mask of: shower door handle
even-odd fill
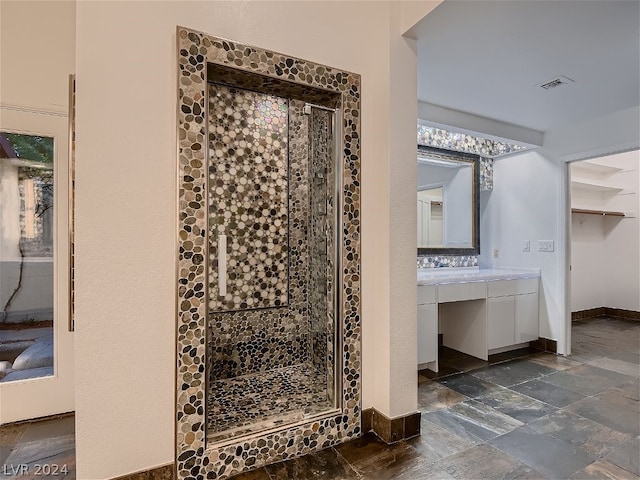
[[[227,293],[227,236],[223,234],[218,236],[218,288],[219,290],[218,295],[221,297],[225,297]]]

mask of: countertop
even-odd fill
[[[534,278],[540,278],[540,269],[528,268],[491,268],[465,267],[458,268],[429,268],[417,270],[417,285],[434,285],[477,282]]]

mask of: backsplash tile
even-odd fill
[[[443,255],[441,256],[432,256],[418,257],[417,262],[417,268],[421,269],[428,268],[474,267],[478,265],[478,256],[465,256]]]

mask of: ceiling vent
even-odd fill
[[[564,85],[568,85],[572,83],[575,83],[574,80],[562,75],[560,75],[538,86],[546,90],[554,89]]]

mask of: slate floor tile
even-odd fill
[[[588,379],[605,379],[610,381],[614,384],[621,384],[633,379],[635,377],[621,373],[597,367],[597,366],[587,364],[583,364],[566,371],[569,373],[579,375]]]
[[[347,461],[359,476],[367,478],[373,478],[381,480],[390,480],[396,478],[415,467],[423,460],[419,452],[404,441],[391,445],[386,445],[371,434],[367,434],[360,439],[337,446],[335,450]]]
[[[604,460],[597,460],[571,476],[569,480],[603,480],[607,479],[614,480],[638,480],[638,476]]]
[[[600,358],[596,359],[593,359],[586,362],[590,365],[602,368],[608,370],[631,376],[636,377],[640,376],[640,369],[637,362],[637,358],[635,363],[613,358]]]
[[[6,460],[5,465],[14,466],[27,465],[27,476],[16,476],[18,480],[37,478],[36,465],[41,465],[45,464],[61,473],[55,477],[60,480],[67,479],[75,479],[75,438],[73,434],[69,434],[52,438],[48,438],[31,441],[17,445]]]
[[[595,460],[595,458],[587,454],[584,450],[549,435],[538,432],[528,426],[524,426],[492,440],[489,443],[523,463],[537,470],[547,477],[554,479],[563,479],[569,477]]]
[[[22,442],[27,442],[74,434],[75,430],[75,416],[65,416],[63,417],[55,418],[38,422],[27,424],[26,429],[20,440]]]
[[[272,478],[267,472],[266,468],[260,468],[260,469],[248,472],[234,476],[232,480],[272,480]]]
[[[469,399],[470,398],[442,384],[430,380],[422,383],[418,387],[418,409],[423,412],[428,412],[437,410],[451,406]]]
[[[21,424],[17,425],[11,425],[0,428],[0,447],[13,447],[19,442],[27,427],[27,424]]]
[[[610,462],[637,475],[640,475],[640,437],[636,436],[635,438],[632,438],[623,444],[613,449],[611,453],[605,458]]]
[[[556,408],[552,406],[520,394],[512,390],[506,389],[497,390],[488,395],[476,398],[477,400],[489,406],[498,411],[516,419],[523,423],[527,423],[533,420],[544,416],[556,410]]]
[[[478,401],[472,400],[455,405],[445,411],[438,411],[426,414],[426,420],[436,424],[473,443],[479,443],[505,433],[519,427],[522,423]]]
[[[623,396],[631,400],[640,401],[640,379],[634,379],[630,381],[616,387],[615,389],[621,392]]]
[[[524,395],[531,397],[548,404],[559,408],[564,407],[585,398],[582,394],[565,389],[561,387],[539,380],[532,380],[521,384],[510,387],[513,390]]]
[[[493,391],[500,389],[501,387],[495,384],[482,380],[475,376],[469,373],[457,375],[439,380],[439,383],[460,393],[468,397],[472,398],[488,394]]]
[[[407,467],[404,471],[392,479],[395,480],[457,480],[457,479],[441,468],[438,464],[432,463],[426,463],[419,462]],[[363,480],[377,480],[380,478],[377,473],[369,474],[365,476],[364,475]]]
[[[566,411],[585,417],[610,428],[621,432],[636,435],[640,434],[640,407],[638,401],[625,397],[621,391],[617,390],[609,390],[593,397],[589,397],[575,403],[566,408]]]
[[[507,387],[541,377],[555,372],[557,370],[536,363],[525,360],[516,360],[497,365],[493,367],[484,370],[473,372],[473,375],[486,381]]]
[[[571,373],[568,371],[562,371],[550,375],[544,378],[545,382],[588,396],[594,395],[602,392],[616,385],[616,380],[608,379],[603,377],[589,378]]]
[[[581,365],[581,363],[562,356],[549,353],[539,353],[526,357],[528,361],[549,367],[560,371],[564,370]]]
[[[473,447],[475,443],[467,439],[461,437],[453,433],[449,430],[441,426],[428,421],[423,414],[421,421],[421,435],[407,441],[407,443],[417,450],[428,462],[435,462],[463,450]]]
[[[483,444],[461,452],[450,457],[440,463],[443,469],[457,479],[537,479],[544,478],[542,474],[531,467],[523,464],[509,455],[487,444]]]
[[[616,431],[590,420],[562,410],[558,410],[546,416],[529,423],[529,427],[539,432],[547,434],[581,448],[594,457],[602,457],[631,439],[631,435]]]
[[[324,450],[288,461],[266,466],[265,470],[271,478],[280,479],[315,480],[324,480],[328,478],[338,480],[355,480],[361,478],[343,457],[338,454],[333,448]],[[259,476],[255,480],[261,480]]]

